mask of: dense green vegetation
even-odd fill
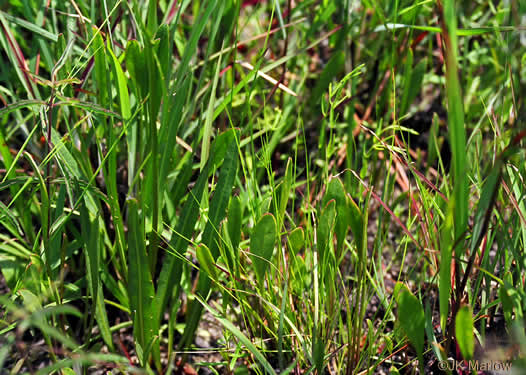
[[[163,373],[296,374],[439,373],[443,359],[510,362],[518,374],[525,365],[526,189],[525,135],[526,37],[521,27],[526,7],[514,1],[452,1],[249,0],[69,1],[5,0],[0,6],[0,274],[0,373]]]

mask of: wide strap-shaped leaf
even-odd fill
[[[235,139],[228,144],[223,164],[220,170],[218,181],[214,194],[210,203],[208,221],[202,236],[202,243],[206,245],[209,249],[214,261],[218,259],[219,253],[218,241],[219,239],[219,224],[225,217],[228,204],[237,173],[238,164],[237,143]],[[203,306],[195,300],[191,306],[181,344],[182,346],[187,345],[192,341],[203,310]],[[199,277],[198,286],[196,294],[206,298],[210,289],[210,280],[206,273],[201,273]]]
[[[258,280],[261,284],[270,263],[277,237],[276,222],[274,216],[270,214],[263,215],[254,228],[250,241],[250,247],[251,257]]]
[[[459,347],[463,357],[468,360],[472,358],[474,353],[474,347],[475,343],[474,338],[474,329],[473,314],[471,306],[467,305],[463,305],[458,311],[456,316],[455,325],[455,332],[457,343]]]
[[[128,240],[129,247],[128,284],[128,291],[133,321],[134,325],[133,330],[136,343],[143,351],[150,342],[152,338],[157,332],[153,332],[153,308],[152,304],[154,296],[154,290],[150,272],[149,270],[145,244],[144,225],[143,219],[141,220],[137,201],[133,199],[128,200],[129,216],[128,227],[129,225]],[[141,362],[145,363],[146,358],[140,358]]]
[[[409,290],[409,289],[400,282],[395,285],[395,296],[398,306],[398,320],[400,323],[401,327],[416,351],[420,360],[422,360],[424,346],[425,316],[422,304]]]

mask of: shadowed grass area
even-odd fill
[[[7,0],[0,5],[0,312],[0,373],[111,373],[299,374],[440,373],[447,359],[509,362],[518,374],[525,368],[525,255],[526,232],[524,126],[525,7],[515,2],[395,1],[236,0],[70,1]]]

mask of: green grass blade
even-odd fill
[[[120,106],[120,111],[122,118],[126,121],[130,119],[131,115],[131,110],[128,90],[127,79],[122,69],[119,61],[110,47],[107,50],[111,58],[112,66],[112,71],[116,80],[117,86],[117,90]]]
[[[208,220],[202,235],[202,242],[209,248],[214,260],[217,260],[220,252],[218,244],[219,238],[219,225],[226,215],[226,211],[236,176],[238,167],[238,155],[237,142],[235,141],[228,143],[223,164],[220,170],[217,185],[210,203]],[[193,340],[202,312],[202,306],[194,301],[190,308],[190,313],[180,345],[189,345]],[[210,280],[206,274],[200,274],[196,294],[206,298],[210,289]],[[235,131],[231,130],[232,137]]]
[[[293,177],[293,169],[292,158],[288,158],[286,166],[282,184],[281,182],[279,189],[279,200],[277,212],[276,212],[278,227],[279,231],[284,225],[284,220],[288,202],[292,191]]]
[[[14,103],[8,105],[0,109],[0,117],[7,115],[13,112],[22,108],[30,108],[36,106],[40,107],[47,104],[45,101],[33,99],[28,99],[26,100],[20,100]]]
[[[238,196],[234,196],[231,200],[229,205],[228,212],[228,216],[227,225],[228,235],[231,242],[232,247],[234,254],[232,254],[231,265],[233,268],[238,269],[239,261],[239,244],[241,239],[242,221],[242,213],[241,202]]]
[[[441,264],[439,285],[441,323],[444,330],[449,308],[449,300],[452,289],[450,275],[450,266],[455,244],[460,244],[455,248],[460,251],[454,254],[461,258],[464,249],[462,237],[466,235],[468,215],[468,203],[469,195],[467,174],[471,171],[467,165],[466,150],[466,133],[464,125],[464,116],[463,103],[458,72],[457,59],[457,24],[454,0],[445,0],[442,17],[442,34],[446,47],[446,92],[448,107],[448,132],[452,156],[453,192],[453,196],[449,199],[447,219],[442,229],[441,238]]]
[[[204,244],[200,244],[196,249],[196,256],[203,271],[207,273],[209,277],[213,279],[217,279],[217,272],[215,268],[215,261],[208,247]]]
[[[265,357],[249,339],[233,324],[228,320],[222,317],[219,312],[214,309],[208,305],[205,301],[198,297],[196,297],[197,301],[208,311],[229,331],[241,342],[256,359],[262,366],[268,374],[276,374],[272,366]]]
[[[203,169],[206,162],[208,160],[210,144],[210,140],[212,133],[212,119],[215,105],[216,97],[216,92],[218,83],[221,64],[221,57],[219,57],[216,67],[212,85],[212,89],[210,93],[210,98],[208,106],[208,110],[206,116],[204,125],[202,142],[201,153],[201,169]]]
[[[462,96],[458,71],[457,58],[456,16],[454,0],[446,0],[444,3],[444,15],[443,35],[446,45],[446,91],[448,106],[448,132],[450,141],[452,156],[453,178],[454,185],[453,198],[451,201],[455,215],[455,226],[454,224],[455,241],[459,240],[464,235],[467,228],[468,210],[468,182],[467,175],[469,168],[467,164],[466,151],[466,131],[464,125],[463,97]]]
[[[5,19],[18,25],[28,30],[37,35],[39,35],[52,41],[53,42],[57,42],[59,36],[34,24],[18,17],[12,16],[0,10],[0,12]]]
[[[173,99],[163,108],[162,123],[160,133],[160,139],[163,139],[163,146],[160,151],[161,156],[159,180],[162,181],[166,178],[172,151],[175,146],[176,138],[182,118],[182,110],[184,102],[187,98],[188,90],[190,83],[187,77],[191,71],[190,63],[195,54],[199,40],[205,29],[207,23],[217,6],[217,0],[212,0],[207,3],[205,9],[200,14],[199,18],[193,26],[189,39],[185,46],[184,52],[176,74],[174,86],[169,96]]]
[[[220,221],[224,219],[232,191],[235,179],[237,175],[238,163],[237,145],[234,139],[228,146],[224,160],[223,165],[220,170],[216,188],[210,204],[209,211],[208,220],[202,235],[202,242],[209,247],[214,259],[218,258],[219,252],[217,242],[219,226]]]
[[[513,26],[493,26],[489,27],[478,27],[467,29],[459,29],[455,28],[453,32],[455,36],[476,36],[485,34],[489,33],[502,32],[512,32],[517,29]],[[406,29],[406,28],[423,31],[438,33],[442,32],[442,29],[439,27],[427,26],[413,25],[394,23],[387,23],[387,24],[378,26],[372,31],[376,32],[385,31],[390,31],[398,29]]]
[[[114,347],[106,308],[102,286],[102,283],[98,283],[98,291],[96,295],[97,297],[95,303],[96,303],[95,316],[103,341],[105,342],[109,349],[113,351]]]
[[[148,259],[146,253],[144,229],[144,222],[139,218],[140,213],[137,201],[133,199],[128,200],[129,217],[128,223],[129,227],[128,244],[129,242],[128,291],[130,302],[130,307],[134,324],[134,337],[138,346],[144,351],[147,345],[157,332],[153,332],[152,318],[153,320],[152,304],[154,295],[154,291],[151,277],[148,266]],[[140,358],[142,364],[145,365],[148,359],[146,358]]]
[[[4,49],[20,81],[26,92],[29,99],[41,99],[40,94],[36,86],[30,76],[30,72],[28,71],[27,62],[20,47],[17,42],[2,12],[0,15],[0,25],[3,30],[0,34],[0,44]]]
[[[170,243],[170,247],[176,251],[178,255],[173,255],[167,254],[160,273],[154,305],[154,318],[157,322],[160,321],[161,315],[165,308],[170,294],[173,288],[178,288],[181,276],[182,268],[182,262],[181,258],[185,252],[188,245],[188,238],[191,238],[199,213],[199,204],[208,180],[208,175],[210,171],[211,161],[201,173],[196,183],[182,209],[183,215],[178,223],[177,229]]]
[[[45,263],[47,272],[49,277],[51,277],[51,268],[50,259],[52,258],[50,245],[49,244],[49,219],[50,207],[48,191],[45,183],[39,168],[33,158],[29,153],[25,152],[26,159],[28,160],[38,180],[41,197],[40,211],[41,229],[42,236],[43,242],[43,249],[45,257]]]

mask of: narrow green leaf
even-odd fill
[[[449,302],[452,290],[451,279],[451,266],[452,256],[453,234],[453,211],[448,209],[443,229],[440,234],[440,240],[441,246],[440,257],[439,284],[439,297],[441,329],[445,332],[446,330],[449,312]]]
[[[522,309],[522,302],[520,297],[516,291],[513,286],[513,277],[510,271],[507,271],[503,278],[503,283],[499,289],[499,297],[502,305],[503,313],[505,320],[507,324],[512,325],[514,320],[514,316],[520,316],[520,312]]]
[[[196,249],[196,256],[199,262],[202,269],[213,279],[217,279],[217,273],[215,267],[215,261],[208,247],[204,244],[200,244]]]
[[[107,87],[108,87],[107,82],[107,71],[106,48],[104,44],[104,41],[100,32],[95,26],[92,29],[93,34],[92,38],[93,42],[92,44],[91,51],[94,55],[94,80],[93,80],[96,84],[97,93],[98,95],[99,105],[103,106],[107,106],[107,100],[109,95]]]
[[[403,89],[400,103],[398,108],[399,110],[399,116],[405,115],[409,106],[409,90],[411,78],[413,71],[413,64],[414,54],[412,49],[408,49],[405,61],[405,66],[404,73],[402,77],[403,81]]]
[[[171,101],[163,106],[162,123],[160,133],[160,138],[164,141],[160,151],[161,155],[160,171],[159,176],[160,181],[165,180],[168,170],[168,166],[171,154],[175,146],[176,137],[182,117],[183,109],[183,105],[187,98],[188,89],[191,82],[187,77],[191,68],[190,64],[191,60],[195,55],[199,40],[204,30],[209,19],[217,7],[218,0],[208,1],[206,7],[200,14],[199,18],[193,25],[190,36],[185,46],[184,52],[175,77],[175,86],[170,92]]]
[[[202,242],[208,246],[214,259],[217,259],[219,252],[217,244],[219,225],[220,221],[224,219],[229,200],[232,193],[232,188],[237,174],[238,162],[237,143],[232,141],[228,146],[223,164],[220,170],[219,176],[214,194],[210,203],[208,220],[202,235]]]
[[[85,253],[87,271],[86,273],[89,289],[94,305],[97,300],[97,294],[99,290],[100,281],[99,274],[99,265],[100,243],[99,222],[98,218],[93,217],[89,217],[89,214],[83,203],[81,209],[81,228],[84,239],[86,252]]]
[[[199,206],[203,192],[206,186],[212,163],[210,161],[201,173],[197,181],[181,211],[183,215],[178,223],[177,229],[170,242],[170,247],[176,250],[177,255],[167,255],[162,267],[159,278],[154,307],[155,312],[154,315],[156,322],[159,322],[168,300],[168,297],[171,292],[172,288],[177,288],[180,281],[182,269],[182,261],[180,258],[184,253],[188,245],[188,238],[191,238],[199,213]]]
[[[200,304],[208,311],[229,331],[243,344],[256,359],[263,367],[268,374],[276,374],[272,366],[265,357],[249,339],[233,324],[228,320],[222,317],[219,312],[211,307],[204,301],[200,298],[196,297]]]
[[[77,100],[73,98],[63,98],[63,100],[54,103],[55,106],[69,106],[83,109],[93,113],[116,118],[119,119],[121,118],[121,115],[115,112],[102,107],[96,104],[88,102]]]
[[[147,20],[146,24],[147,26],[147,30],[151,36],[154,34],[158,26],[157,15],[157,10],[158,12],[157,5],[158,1],[154,0],[150,0],[148,3]]]
[[[131,110],[127,83],[127,79],[122,69],[119,61],[113,52],[111,48],[107,49],[111,57],[112,65],[112,71],[115,79],[117,83],[118,94],[120,105],[120,109],[122,117],[126,120],[130,119],[131,115]]]
[[[172,69],[171,59],[172,55],[172,49],[173,41],[171,35],[170,27],[166,24],[162,24],[159,28],[156,33],[156,37],[159,41],[156,53],[161,74],[162,82],[164,86],[164,90],[167,91],[169,84],[169,80],[166,78],[170,77]]]
[[[293,179],[293,169],[292,158],[289,157],[287,161],[284,177],[279,189],[280,194],[279,197],[279,205],[277,213],[277,218],[278,228],[282,228],[284,223],[284,219],[287,206],[292,189]]]
[[[242,215],[241,202],[238,196],[234,196],[231,200],[228,210],[228,214],[227,227],[228,233],[232,246],[234,252],[231,266],[237,265],[239,261],[239,245],[241,238]]]
[[[489,176],[486,179],[483,185],[474,220],[474,224],[470,247],[471,251],[475,251],[481,240],[488,223],[490,212],[495,202],[495,198],[498,190],[503,162],[502,158],[498,158],[495,164],[491,169]]]
[[[208,105],[208,109],[206,114],[203,132],[201,151],[201,169],[203,168],[207,160],[208,160],[210,144],[210,140],[212,133],[212,128],[213,116],[216,98],[216,93],[217,87],[219,80],[219,76],[222,58],[220,56],[217,62],[215,73],[213,78],[212,87],[210,94],[210,99]]]
[[[49,233],[49,215],[50,205],[48,191],[39,167],[38,167],[31,154],[24,152],[24,154],[29,162],[34,172],[38,179],[40,192],[41,196],[40,213],[41,227],[43,243],[43,247],[45,258],[45,263],[47,272],[49,277],[51,277],[51,268],[50,259],[52,258],[48,235]]]
[[[5,226],[10,226],[10,230],[15,233],[19,237],[24,235],[24,234],[16,216],[14,214],[4,203],[0,201],[0,223]]]
[[[12,112],[22,108],[27,108],[36,106],[40,106],[47,105],[46,101],[30,99],[28,100],[20,100],[6,106],[0,109],[0,117],[4,116]]]
[[[20,81],[26,92],[29,99],[41,99],[40,94],[36,85],[32,80],[30,76],[30,72],[27,71],[27,62],[18,43],[11,30],[2,12],[0,14],[0,24],[4,32],[0,32],[0,44],[6,53],[9,60]]]
[[[228,145],[223,164],[220,170],[217,185],[210,203],[208,220],[202,235],[202,243],[207,245],[214,260],[218,258],[220,252],[218,244],[219,238],[219,225],[226,215],[226,209],[232,192],[232,188],[237,174],[238,162],[237,143],[233,142]],[[187,321],[181,345],[189,345],[194,336],[196,330],[202,313],[202,306],[195,301],[191,307],[191,312]],[[210,280],[206,274],[200,274],[196,294],[206,298],[210,289]]]
[[[470,170],[467,162],[466,141],[466,131],[464,125],[464,111],[457,62],[457,23],[454,0],[445,0],[443,5],[442,24],[442,35],[445,45],[446,59],[446,91],[448,107],[448,132],[452,156],[453,194],[449,199],[448,206],[448,212],[445,223],[441,229],[441,267],[439,284],[441,320],[442,328],[445,329],[448,311],[448,301],[451,291],[450,267],[453,251],[457,257],[462,257],[465,247],[462,240],[466,233],[468,222],[468,202],[469,198],[468,177]]]
[[[2,11],[0,12],[5,19],[18,25],[28,30],[37,35],[39,35],[52,41],[56,43],[58,39],[58,35],[51,32],[42,28],[37,25],[20,18],[12,16]]]
[[[512,26],[497,26],[493,27],[482,27],[466,29],[455,29],[455,36],[475,36],[484,34],[488,33],[503,32],[510,32],[516,29]],[[389,23],[376,27],[372,32],[389,31],[399,29],[407,28],[417,30],[439,33],[442,31],[440,27],[426,26],[412,25],[404,24]]]
[[[444,350],[440,344],[439,344],[435,335],[435,326],[433,322],[433,311],[428,300],[425,307],[425,330],[429,345],[432,349],[435,355],[439,361],[443,361],[444,357],[442,353]]]
[[[426,65],[425,60],[422,60],[413,67],[413,53],[412,49],[409,49],[406,62],[406,67],[403,78],[403,90],[402,97],[399,109],[400,116],[404,116],[410,108],[410,106],[422,89],[422,81],[424,76]]]
[[[71,38],[68,42],[63,51],[60,57],[56,63],[53,67],[51,74],[52,83],[54,83],[58,73],[67,62],[68,66],[70,64],[69,57],[73,49],[75,39]],[[63,33],[60,37],[59,41],[62,41],[62,43],[65,43]]]
[[[114,347],[106,309],[106,305],[103,294],[102,283],[98,283],[98,291],[96,295],[96,303],[95,316],[101,336],[106,344],[110,350],[114,350]]]
[[[128,200],[129,216],[128,227],[129,225],[128,238],[129,249],[128,282],[128,291],[130,303],[130,308],[134,325],[133,329],[135,341],[140,347],[145,348],[152,338],[158,332],[153,332],[153,324],[152,304],[154,295],[154,291],[151,276],[149,270],[145,244],[144,223],[139,216],[140,215],[137,201],[133,199]],[[147,362],[148,358],[140,358],[143,365]]]
[[[457,23],[455,11],[455,0],[445,0],[443,9],[444,27],[442,31],[446,47],[446,90],[448,106],[448,132],[450,141],[452,156],[452,164],[454,188],[453,193],[455,199],[450,199],[450,208],[455,212],[454,231],[455,236],[454,240],[457,241],[464,235],[467,228],[468,210],[468,201],[469,195],[467,173],[469,173],[469,169],[466,156],[466,131],[464,125],[464,115],[463,102],[458,71],[457,58],[457,38],[456,31]],[[461,245],[459,249],[464,248]]]

